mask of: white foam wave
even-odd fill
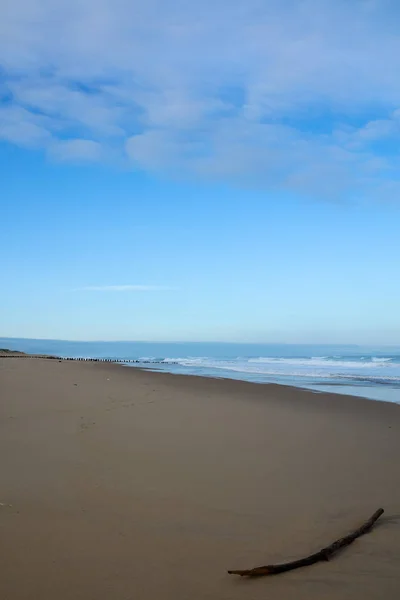
[[[372,357],[372,362],[377,363],[385,363],[390,362],[394,359],[390,358],[378,357]]]
[[[166,367],[176,365],[187,368],[188,372],[204,374],[205,371],[218,372],[224,371],[229,372],[241,373],[245,377],[259,377],[267,379],[298,379],[303,381],[307,379],[312,380],[349,381],[360,382],[400,384],[400,363],[392,363],[390,359],[375,361],[371,358],[367,360],[334,360],[330,358],[317,357],[311,358],[277,358],[261,357],[253,359],[220,359],[209,357],[188,357],[172,358],[168,357],[154,362],[165,364]]]
[[[350,369],[354,368],[359,369],[372,368],[376,368],[393,360],[389,358],[379,359],[381,358],[373,358],[367,361],[355,360],[342,360],[325,357],[299,358],[270,358],[260,357],[253,359],[249,359],[248,363],[258,363],[276,365],[311,366],[325,368],[331,367],[335,369],[341,368]]]
[[[184,358],[165,358],[160,362],[167,364],[174,364],[178,363],[182,365],[183,366],[189,366],[198,365],[200,366],[207,362],[211,360],[211,361],[214,359],[210,359],[207,357],[186,357]]]

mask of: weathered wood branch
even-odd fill
[[[335,553],[354,542],[357,538],[369,531],[377,520],[385,512],[381,507],[360,527],[353,532],[342,538],[334,542],[330,545],[311,555],[298,560],[280,564],[268,565],[245,570],[229,570],[228,573],[242,576],[255,577],[274,575],[317,563],[317,562],[329,560]]]

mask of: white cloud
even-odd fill
[[[389,180],[396,183],[397,155],[381,145],[389,139],[400,141],[398,112],[400,105],[400,5],[394,0],[229,0],[207,0],[183,3],[179,0],[18,0],[0,5],[0,62],[2,66],[0,92],[0,138],[21,145],[39,148],[62,160],[106,160],[117,155],[130,161],[134,168],[263,186],[267,188],[276,187],[320,195],[368,194],[384,192]]]
[[[148,285],[107,285],[103,286],[86,286],[77,290],[78,291],[110,292],[141,292],[164,291],[172,291],[176,289],[176,288],[166,286]]]
[[[102,155],[102,147],[100,143],[91,140],[77,139],[73,139],[71,140],[59,141],[50,147],[50,153],[55,158],[62,161],[96,161],[101,159]]]
[[[46,146],[51,140],[52,136],[46,126],[45,119],[40,118],[18,105],[8,106],[2,106],[0,102],[0,138],[22,146],[31,147],[39,147]]]

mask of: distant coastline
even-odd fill
[[[183,375],[240,380],[256,383],[273,383],[317,391],[355,395],[375,400],[400,403],[400,347],[377,346],[286,344],[265,344],[185,342],[162,343],[142,342],[74,342],[50,340],[0,338],[0,347],[8,350],[2,356],[31,356],[50,357],[54,359],[113,363]]]

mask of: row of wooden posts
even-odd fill
[[[12,353],[2,354],[0,351],[0,358],[33,358],[50,359],[62,361],[69,361],[92,362],[121,363],[125,364],[129,363],[144,364],[163,364],[163,361],[144,360],[132,359],[120,359],[98,358],[84,358],[64,357],[44,355],[13,354]],[[171,364],[178,364],[176,363],[168,363]]]

